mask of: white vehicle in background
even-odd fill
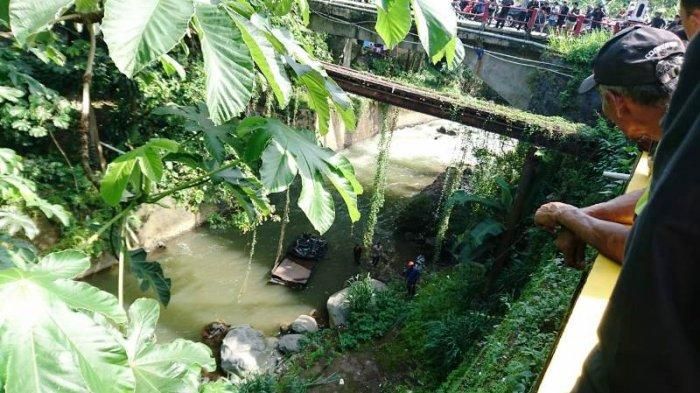
[[[638,0],[630,3],[627,12],[627,21],[633,23],[644,23],[647,21],[648,17],[647,18],[649,7],[649,0]]]

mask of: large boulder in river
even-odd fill
[[[327,308],[329,316],[329,322],[331,327],[346,326],[348,323],[349,314],[350,310],[348,298],[350,287],[341,290],[330,296],[327,302]],[[373,279],[370,280],[375,291],[382,291],[386,289],[386,284],[380,281]]]
[[[291,324],[291,330],[296,333],[313,333],[319,331],[318,324],[314,318],[310,316],[306,315],[301,315]]]
[[[241,378],[245,378],[253,374],[264,373],[271,371],[276,365],[275,346],[274,342],[269,341],[261,332],[254,329],[248,325],[241,325],[232,328],[227,334],[223,341],[221,349],[221,366],[224,371],[231,373]]]
[[[277,343],[277,349],[281,352],[286,354],[296,353],[301,351],[303,342],[307,340],[306,336],[302,334],[288,334],[281,337]]]

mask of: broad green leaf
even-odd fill
[[[9,13],[11,29],[18,42],[25,44],[28,37],[32,35],[48,28],[50,24],[58,18],[69,6],[73,4],[73,0],[11,0],[9,6]]]
[[[174,48],[185,34],[194,11],[192,0],[106,0],[102,28],[104,39],[109,48],[110,56],[121,72],[130,77]]]
[[[411,0],[417,32],[424,48],[434,63],[436,63],[446,56],[451,59],[454,55],[450,53],[448,46],[456,36],[457,30],[457,21],[455,13],[450,2],[443,2],[431,0]],[[454,52],[454,41],[451,51]]]
[[[159,59],[166,75],[171,76],[177,75],[183,81],[186,77],[186,72],[183,66],[178,62],[170,56],[164,53]]]
[[[310,22],[310,9],[309,5],[308,0],[296,0],[296,3],[298,11],[301,17],[302,21],[305,26],[308,26]]]
[[[173,115],[181,117],[185,119],[185,128],[189,131],[204,134],[204,143],[207,150],[219,163],[224,160],[226,153],[225,145],[230,144],[232,140],[231,136],[232,126],[227,124],[216,126],[210,118],[208,110],[205,104],[201,103],[196,106],[180,107],[172,105],[167,106],[156,109],[154,113],[160,115]]]
[[[319,132],[323,135],[328,132],[330,123],[330,112],[331,106],[328,100],[330,99],[336,109],[340,114],[348,130],[354,130],[356,121],[352,102],[345,92],[329,77],[321,64],[310,56],[293,38],[289,32],[278,29],[269,29],[269,39],[281,46],[280,50],[286,55],[286,60],[296,74],[298,83],[307,88],[309,106],[317,113]],[[256,25],[264,25],[265,21],[259,18],[254,21]]]
[[[170,300],[172,284],[171,279],[165,277],[163,270],[160,263],[154,261],[150,262],[146,260],[147,256],[146,252],[142,250],[126,253],[126,258],[132,272],[136,276],[140,282],[140,290],[146,291],[152,288],[163,305],[167,306]]]
[[[55,297],[61,300],[73,309],[86,311],[100,314],[118,324],[123,324],[127,322],[126,315],[123,309],[119,306],[118,301],[112,294],[101,290],[85,282],[69,280],[58,280],[46,285]]]
[[[50,273],[59,278],[69,279],[74,278],[85,271],[90,267],[90,261],[89,256],[82,252],[75,250],[65,250],[49,254],[40,260],[33,270],[36,271],[42,271]]]
[[[4,86],[0,86],[0,103],[7,101],[13,103],[18,102],[19,98],[23,97],[25,93],[21,90],[12,87]]]
[[[127,329],[127,339],[125,343],[126,352],[130,359],[134,359],[139,356],[139,352],[143,350],[148,344],[154,341],[155,330],[160,313],[160,306],[154,299],[140,298],[133,302],[128,311],[129,317],[129,321]]]
[[[255,75],[254,70],[254,64],[249,51],[242,39],[241,33],[234,25],[231,19],[217,6],[201,3],[196,5],[196,25],[202,49],[206,74],[207,97],[206,101],[214,124],[222,124],[243,112],[252,96]]]
[[[99,0],[75,0],[75,11],[79,13],[89,13],[98,11],[100,9],[99,4]]]
[[[292,86],[283,64],[280,56],[269,41],[264,32],[260,30],[251,22],[238,14],[230,13],[242,35],[243,40],[247,46],[255,63],[260,71],[264,75],[276,97],[280,107],[284,107],[288,104],[292,91]]]
[[[277,193],[286,190],[295,178],[298,172],[298,168],[294,157],[289,151],[286,146],[282,146],[276,141],[272,139],[267,149],[263,152],[262,159],[263,164],[260,169],[261,179],[266,188],[272,193]]]
[[[101,183],[100,192],[103,199],[106,203],[112,206],[116,206],[121,200],[130,181],[140,182],[140,175],[143,175],[152,182],[157,182],[161,179],[164,169],[162,161],[163,157],[169,153],[177,152],[179,147],[177,143],[167,139],[152,139],[144,145],[122,155],[109,164]],[[137,193],[141,190],[133,190]]]
[[[222,182],[226,183],[233,194],[239,207],[243,209],[251,223],[256,223],[260,221],[261,217],[271,214],[271,207],[267,197],[267,193],[262,184],[258,181],[256,177],[246,172],[239,168],[230,168],[216,174],[213,178],[215,182]],[[217,168],[210,168],[211,171]]]
[[[32,239],[40,233],[38,228],[31,218],[19,212],[7,210],[0,210],[0,230],[9,234],[14,235],[22,231],[27,238]]]
[[[82,283],[75,287],[67,287],[73,282],[52,274],[48,270],[37,271],[14,268],[0,271],[0,296],[3,300],[0,304],[0,340],[3,344],[3,353],[7,355],[3,362],[5,371],[2,383],[7,392],[116,392],[133,391],[135,385],[133,376],[126,365],[127,361],[126,353],[118,340],[105,327],[83,312],[76,312],[73,308],[100,312],[104,310],[115,319],[124,320],[124,313],[118,306],[114,296],[98,290],[101,297],[95,298],[96,290],[84,291],[88,284]],[[72,304],[64,302],[65,295],[76,301]]]
[[[377,0],[377,20],[375,29],[389,49],[393,49],[397,45],[403,41],[410,31],[412,21],[410,4],[410,0]]]
[[[125,158],[123,154],[109,165],[101,182],[100,193],[103,199],[109,206],[117,206],[121,200],[125,190],[134,170],[137,166],[137,162],[132,155]]]
[[[30,242],[20,239],[12,237],[4,233],[0,233],[0,269],[10,268],[13,267],[26,268],[28,262],[33,264],[36,260],[38,251],[36,249]]]
[[[4,24],[3,23],[7,26],[9,26],[9,0],[0,0],[0,25]]]
[[[157,302],[151,299],[137,299],[128,310],[130,319],[126,343],[130,366],[136,379],[136,393],[187,392],[197,391],[199,383],[198,378],[202,368],[210,372],[215,370],[216,366],[215,362],[211,355],[211,350],[203,344],[180,339],[165,345],[156,344],[154,335],[156,323],[159,315],[159,306]]]
[[[288,58],[288,62],[291,66],[297,76],[297,81],[306,88],[308,95],[308,105],[317,114],[318,130],[321,135],[327,134],[329,130],[331,116],[329,100],[330,97],[325,85],[324,77],[321,73],[309,66],[296,63],[293,59]]]
[[[294,130],[275,119],[249,118],[240,123],[239,134],[249,137],[249,142],[258,146],[261,142],[260,132],[269,138],[262,154],[262,162],[261,173],[264,173],[265,184],[278,190],[284,190],[283,185],[290,183],[289,177],[291,173],[298,173],[302,181],[302,188],[298,204],[317,231],[324,233],[332,225],[335,215],[333,196],[325,189],[324,178],[328,179],[344,199],[351,219],[356,222],[360,216],[357,206],[357,195],[362,194],[362,189],[349,162],[343,157],[329,149],[318,146],[314,133]],[[296,171],[289,164],[289,159],[280,156],[293,157]],[[277,171],[278,178],[273,178],[273,168],[284,168]]]
[[[282,16],[286,15],[290,13],[295,0],[264,0],[266,6],[274,15],[278,16]]]

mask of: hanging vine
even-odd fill
[[[250,250],[248,263],[243,283],[239,291],[237,299],[237,303],[240,303],[242,297],[245,293],[251,270],[252,266],[252,261],[254,256],[257,240],[257,228],[254,228],[252,234],[251,246]]]
[[[444,241],[448,228],[453,206],[450,196],[458,189],[461,184],[462,175],[466,166],[466,161],[469,150],[469,143],[471,132],[464,130],[460,146],[461,153],[452,165],[447,169],[440,196],[438,213],[437,218],[437,227],[435,244],[435,248],[432,259],[432,264],[436,264],[439,261]]]
[[[396,126],[398,114],[398,108],[393,108],[386,104],[380,104],[380,115],[382,122],[378,149],[377,164],[373,183],[374,189],[370,204],[370,209],[367,218],[362,239],[363,246],[367,249],[371,247],[374,236],[378,215],[384,204],[385,199],[384,197],[386,186],[389,151],[394,129]]]
[[[276,256],[274,260],[274,264],[278,263],[281,257],[284,245],[286,227],[289,222],[290,198],[290,191],[288,187],[286,194],[285,207],[281,222],[280,233],[278,241],[278,246]]]

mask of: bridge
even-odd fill
[[[468,97],[453,97],[395,83],[388,79],[329,63],[323,63],[326,72],[332,78],[347,92],[406,109],[449,120],[530,143],[536,146],[548,148],[575,155],[584,159],[591,159],[596,156],[597,144],[587,131],[587,125],[568,122],[561,118],[536,115],[512,108],[502,106],[488,102],[484,102]]]
[[[523,109],[529,109],[532,98],[530,82],[540,70],[548,70],[563,78],[570,78],[569,70],[564,66],[540,60],[547,49],[547,38],[545,34],[508,28],[502,29],[484,27],[481,23],[460,18],[458,28],[458,36],[465,45],[465,63],[490,87],[511,105]],[[355,40],[382,42],[374,30],[377,12],[375,5],[346,0],[310,0],[311,18],[310,28],[315,31],[346,38],[346,57],[350,57]],[[405,51],[424,51],[415,32],[411,32],[405,41],[398,46]],[[350,65],[346,58],[345,65]]]

